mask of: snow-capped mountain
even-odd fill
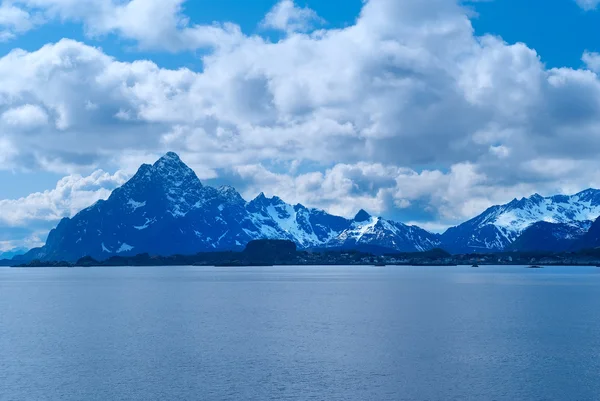
[[[361,210],[351,222],[349,227],[344,230],[329,242],[329,246],[338,246],[344,248],[351,248],[367,244],[400,251],[423,251],[432,249],[440,245],[439,235],[435,235],[416,226],[410,226],[377,217],[370,216],[366,211]]]
[[[600,191],[595,189],[588,189],[572,196],[560,195],[549,197],[543,197],[537,194],[520,200],[516,199],[505,205],[493,206],[480,215],[456,227],[451,228],[442,235],[442,247],[452,253],[487,252],[502,251],[512,244],[530,227],[535,223],[542,222],[551,223],[560,225],[547,225],[536,228],[537,236],[541,235],[540,228],[552,231],[546,234],[561,237],[568,239],[580,237],[600,214]],[[525,250],[537,250],[535,249],[521,249]]]
[[[353,220],[331,215],[321,210],[308,208],[300,204],[293,206],[276,197],[268,198],[262,194],[247,203],[234,188],[226,186],[217,188],[203,185],[192,170],[170,151],[153,165],[142,165],[134,177],[121,187],[116,189],[106,201],[101,201],[83,210],[72,218],[65,218],[50,232],[45,246],[30,251],[24,259],[63,260],[75,260],[84,256],[105,259],[111,256],[147,253],[158,255],[189,254],[205,251],[240,249],[253,239],[290,239],[301,248],[331,247],[369,245],[401,251],[416,251],[430,249],[439,245],[439,236],[418,228],[373,217],[362,211]]]

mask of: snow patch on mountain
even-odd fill
[[[118,250],[115,252],[118,253],[127,252],[133,250],[134,248],[134,247],[129,245],[126,243],[122,243]]]
[[[338,239],[343,240],[352,239],[356,241],[360,241],[366,234],[375,234],[375,226],[379,223],[380,219],[375,217],[370,217],[366,221],[358,222],[353,222],[350,228],[341,233],[338,237]]]
[[[302,246],[307,246],[319,244],[321,242],[314,233],[312,229],[309,225],[302,227],[300,226],[298,213],[292,205],[282,203],[277,206],[270,205],[267,209],[268,215],[275,223],[279,227],[285,232],[295,239],[298,244]]]
[[[134,226],[135,229],[140,230],[144,230],[148,228],[151,224],[156,222],[156,218],[151,219],[147,218],[144,224],[140,226]]]
[[[142,207],[146,206],[146,202],[136,202],[135,200],[131,199],[130,198],[127,204],[131,207],[132,211],[133,212]]]

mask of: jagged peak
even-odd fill
[[[371,219],[372,216],[367,212],[363,209],[361,209],[356,215],[354,218],[354,221],[359,222],[363,222],[368,220]]]
[[[235,188],[229,185],[222,185],[218,187],[217,186],[217,190],[220,192],[225,193],[237,192]]]
[[[277,196],[274,196],[270,198],[265,195],[262,191],[256,198],[254,198],[252,202],[264,203],[275,204],[281,204],[285,203],[282,199]]]
[[[201,184],[195,173],[188,165],[184,163],[176,153],[172,152],[168,152],[156,161],[152,167],[152,173],[158,174],[174,181],[176,186],[181,183],[176,182],[179,180],[187,180],[191,179],[197,182],[201,187]]]
[[[131,179],[130,181],[135,181],[140,180],[145,178],[149,178],[152,174],[153,170],[154,169],[152,165],[148,164],[142,164],[138,169],[136,173]]]
[[[224,185],[217,187],[216,190],[220,195],[228,199],[228,201],[240,201],[245,202],[245,201],[240,194],[234,187],[227,185]],[[204,187],[207,188],[209,187]]]
[[[187,169],[191,170],[180,158],[176,153],[172,152],[168,152],[157,160],[154,164],[153,167],[158,170],[164,169],[168,169],[179,168],[187,170]]]
[[[174,152],[170,151],[169,151],[160,158],[158,159],[156,163],[158,163],[162,161],[170,161],[181,162],[181,160],[178,154]]]

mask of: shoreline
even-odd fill
[[[517,263],[507,264],[495,263],[497,264],[482,264],[478,266],[473,266],[469,264],[458,264],[454,265],[438,264],[387,264],[383,265],[367,264],[305,264],[291,263],[287,264],[283,263],[275,264],[222,264],[218,265],[212,264],[124,264],[120,265],[108,264],[101,264],[90,266],[78,265],[74,264],[70,265],[59,265],[51,263],[31,265],[0,266],[0,269],[36,269],[59,268],[88,268],[109,267],[116,268],[139,267],[149,268],[156,267],[200,267],[223,268],[237,267],[242,268],[261,267],[333,267],[337,266],[342,267],[412,267],[435,268],[440,267],[449,268],[456,267],[474,269],[484,269],[487,267],[519,267],[531,269],[542,269],[548,267],[589,267],[600,268],[600,266],[593,264],[541,264],[539,263],[534,265]]]

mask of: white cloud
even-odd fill
[[[310,30],[316,25],[323,23],[323,21],[314,10],[306,7],[304,8],[298,7],[293,0],[282,0],[273,7],[266,16],[262,23],[264,27],[291,33],[296,32],[305,32]]]
[[[40,18],[31,14],[25,10],[16,6],[9,1],[2,1],[0,4],[0,42],[4,42],[14,38],[16,35],[24,33],[34,28],[36,24],[41,22]]]
[[[10,240],[0,240],[0,252],[4,252],[18,250],[16,249],[22,250],[31,249],[37,247],[43,246],[47,235],[47,230],[42,230],[38,231],[34,231],[28,234],[22,238]],[[0,255],[0,259],[5,257]]]
[[[585,51],[582,57],[582,61],[586,64],[587,68],[593,71],[600,73],[600,54],[595,52],[591,52]]]
[[[600,4],[600,0],[575,0],[578,5],[582,8],[587,11],[594,10]]]
[[[48,124],[48,116],[43,109],[36,105],[27,104],[9,109],[2,114],[1,118],[4,123],[9,126],[26,129],[30,129],[42,126]]]
[[[173,52],[206,48],[219,48],[231,46],[238,42],[242,37],[239,26],[229,23],[206,25],[192,24],[182,12],[182,7],[185,0],[69,0],[16,0],[26,10],[36,10],[44,15],[47,20],[55,19],[79,22],[84,24],[88,36],[97,37],[113,33],[126,39],[136,41],[141,49],[159,49]]]
[[[128,177],[123,172],[118,172],[112,175],[98,169],[90,175],[85,177],[76,174],[64,177],[56,185],[55,189],[34,193],[19,199],[10,199],[0,200],[0,209],[2,213],[0,217],[0,225],[7,227],[24,226],[36,221],[58,222],[62,217],[70,217],[82,209],[89,206],[98,200],[107,198],[113,189],[125,182]]]

